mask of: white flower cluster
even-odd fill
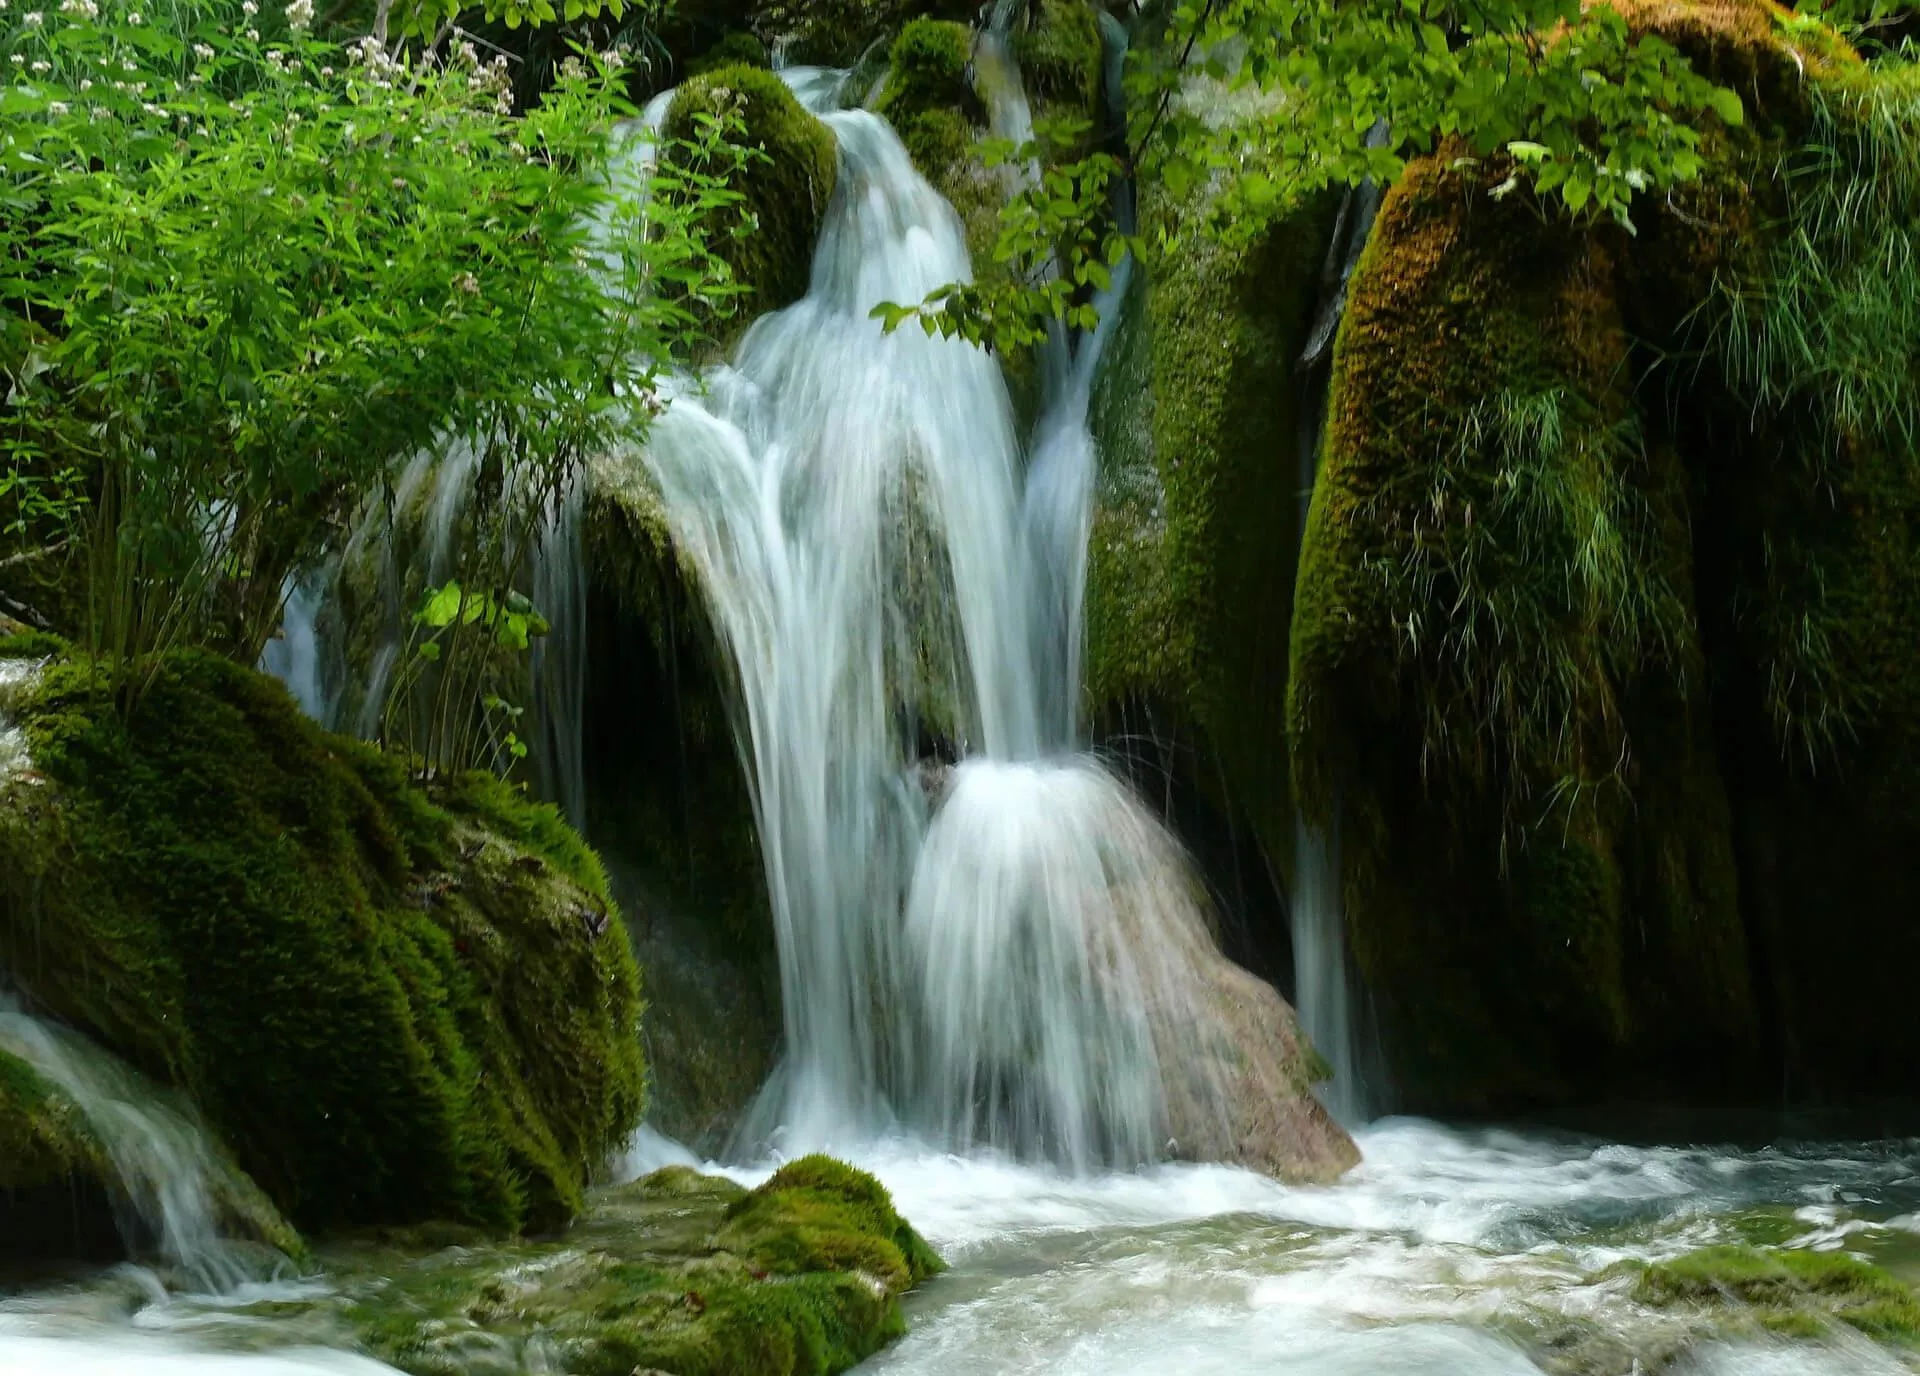
[[[191,46],[193,54],[197,60],[204,62],[211,61],[215,55],[215,50],[209,45],[202,43],[196,43]]]
[[[291,0],[284,12],[290,28],[294,33],[303,33],[311,26],[314,16],[313,0]]]
[[[26,13],[22,18],[23,26],[30,29],[42,27],[44,20],[44,15],[38,11]]]
[[[68,104],[60,101],[49,101],[47,108],[49,115],[55,118],[65,117],[70,111]]]
[[[514,106],[511,78],[505,55],[497,55],[488,65],[478,65],[477,54],[473,61],[473,69],[467,80],[468,90],[476,94],[489,94],[493,96],[496,111],[503,115],[511,114]],[[463,43],[460,56],[464,60],[472,45]]]
[[[364,67],[377,89],[392,89],[394,76],[400,71],[401,64],[389,55],[382,44],[374,36],[369,35],[347,47],[350,60],[356,65]]]
[[[98,7],[94,0],[62,0],[59,11],[64,15],[90,22],[98,18]]]

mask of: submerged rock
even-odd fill
[[[657,1371],[679,1376],[827,1376],[848,1370],[906,1331],[898,1297],[944,1267],[870,1175],[815,1155],[790,1163],[755,1190],[677,1166],[595,1196],[580,1223],[559,1239],[510,1247],[451,1247],[426,1256],[397,1253],[390,1243],[367,1242],[327,1256],[342,1296],[316,1303],[342,1316],[375,1355],[417,1376],[474,1376],[475,1372],[522,1371],[534,1358],[580,1376],[618,1376]]]
[[[318,728],[274,681],[218,658],[185,652],[163,659],[123,713],[80,661],[51,663],[16,708],[35,769],[0,788],[0,968],[35,1004],[162,1081],[183,1088],[241,1164],[298,1225],[310,1228],[443,1217],[501,1229],[560,1226],[578,1209],[586,1179],[632,1132],[643,1098],[637,969],[597,859],[554,813],[490,777],[468,776],[419,790],[396,760]]]
[[[1790,1337],[1818,1338],[1839,1324],[1881,1341],[1920,1347],[1920,1300],[1911,1286],[1886,1271],[1848,1253],[1742,1246],[1713,1246],[1645,1267],[1634,1289],[1635,1299],[1650,1306],[1708,1311],[1739,1326]]]

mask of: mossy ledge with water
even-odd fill
[[[397,760],[316,727],[273,680],[213,656],[180,653],[163,661],[128,712],[116,712],[83,662],[53,658],[11,706],[31,764],[7,779],[0,804],[0,965],[34,1010],[77,1028],[154,1079],[185,1091],[244,1168],[303,1230],[445,1218],[501,1232],[562,1226],[580,1211],[588,1178],[629,1137],[643,1098],[639,974],[597,857],[549,809],[489,776],[470,775],[421,790]],[[0,643],[0,653],[47,649],[25,638]]]

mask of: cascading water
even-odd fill
[[[1294,1002],[1303,1030],[1334,1072],[1318,1092],[1336,1118],[1349,1126],[1363,1122],[1377,1110],[1382,1077],[1363,1029],[1365,1020],[1348,959],[1338,820],[1325,832],[1296,818],[1293,886],[1289,896],[1290,932],[1296,975]],[[1348,284],[1367,242],[1383,193],[1370,178],[1344,195],[1321,276],[1320,299],[1309,339],[1300,359],[1308,402],[1302,409],[1298,450],[1299,530],[1305,534],[1324,436],[1331,349],[1344,311]],[[1387,126],[1377,122],[1367,137],[1370,145],[1384,140]]]
[[[788,76],[835,133],[840,169],[805,300],[755,323],[729,365],[676,387],[643,452],[682,556],[691,560],[739,689],[741,749],[753,788],[786,990],[787,1057],[748,1128],[790,1146],[856,1142],[899,1122],[957,1145],[984,1143],[1085,1166],[1183,1151],[1231,1152],[1234,1087],[1250,1072],[1231,1054],[1257,1022],[1284,1055],[1293,1045],[1279,1004],[1255,1010],[1213,950],[1199,889],[1172,840],[1109,772],[1075,748],[1076,656],[1093,464],[1085,416],[1098,335],[1055,369],[1056,391],[1025,474],[1011,406],[996,362],[979,348],[910,328],[888,336],[870,316],[882,301],[913,301],[972,274],[958,216],[916,172],[892,129],[869,113],[830,109],[832,84]],[[1012,129],[1028,120],[1011,63],[998,76],[997,119]],[[927,741],[960,762],[950,768],[922,758]]]
[[[253,1267],[220,1234],[214,1182],[220,1167],[210,1144],[198,1125],[120,1062],[78,1034],[33,1018],[8,994],[0,990],[0,1049],[29,1066],[71,1100],[106,1153],[118,1182],[116,1205],[125,1211],[121,1230],[142,1248],[151,1244],[197,1288],[225,1290],[249,1277]]]

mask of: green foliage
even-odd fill
[[[1757,279],[1721,275],[1708,305],[1709,349],[1726,371],[1729,384],[1758,410],[1774,414],[1805,404],[1821,425],[1804,453],[1821,470],[1845,442],[1864,443],[1910,452],[1920,449],[1920,292],[1913,284],[1920,271],[1920,67],[1891,60],[1878,70],[1818,87],[1810,136],[1785,154],[1779,170],[1789,204],[1785,223],[1773,228],[1771,258]]]
[[[172,655],[129,717],[114,712],[85,662],[51,664],[18,713],[43,785],[14,787],[0,819],[0,964],[45,1007],[148,1071],[187,1090],[251,1175],[303,1227],[449,1217],[500,1229],[561,1224],[579,1209],[586,1178],[628,1135],[642,1107],[637,970],[597,864],[554,814],[493,779],[468,776],[430,798],[411,786],[400,764],[367,747],[328,735],[303,716],[276,682],[213,656]]]
[[[1701,173],[1703,133],[1744,121],[1742,96],[1697,71],[1668,38],[1631,25],[1620,7],[1567,0],[1503,0],[1464,7],[1449,0],[1418,0],[1396,7],[1342,5],[1328,0],[1178,0],[1160,12],[1149,42],[1135,43],[1125,66],[1129,116],[1122,157],[1101,150],[1028,191],[1009,211],[1008,253],[1033,255],[1061,247],[1064,292],[1036,273],[1019,273],[996,291],[953,289],[881,316],[892,326],[917,313],[945,332],[1017,343],[1047,318],[1071,319],[1092,264],[1109,271],[1126,244],[1087,227],[1106,212],[1105,188],[1122,167],[1139,178],[1162,181],[1177,200],[1197,186],[1219,183],[1215,217],[1199,231],[1211,235],[1258,235],[1269,221],[1323,188],[1394,181],[1410,159],[1447,147],[1452,158],[1501,167],[1500,195],[1522,190],[1580,223],[1609,221],[1632,230],[1635,198],[1691,181]],[[1215,121],[1192,95],[1198,80],[1212,81],[1251,112],[1249,119]]]
[[[614,428],[644,423],[623,401],[695,332],[690,304],[724,288],[724,271],[687,227],[732,198],[724,189],[672,176],[637,232],[643,192],[593,175],[607,154],[609,119],[624,112],[620,53],[572,60],[539,108],[515,118],[503,59],[484,65],[470,44],[399,55],[372,38],[343,49],[310,38],[308,0],[271,19],[184,7],[149,21],[120,0],[84,1],[0,32],[0,50],[15,58],[0,160],[0,357],[10,393],[0,432],[12,524],[65,514],[79,552],[86,642],[109,673],[121,674],[170,644],[201,644],[251,660],[278,617],[283,586],[385,482],[395,461],[436,439],[466,437],[485,450],[481,471],[502,507],[487,586],[512,586],[511,551],[578,464]],[[648,274],[681,283],[673,297],[636,289]]]

